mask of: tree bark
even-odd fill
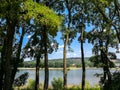
[[[45,25],[44,27],[43,35],[44,41],[44,61],[45,71],[45,75],[44,86],[44,90],[48,90],[49,79],[49,75],[48,62],[48,58],[47,45],[47,39],[48,37],[47,32],[46,28],[47,29]]]
[[[64,78],[63,86],[64,90],[66,90],[67,86],[67,72],[66,59],[66,49],[68,42],[68,35],[67,33],[66,38],[64,42],[64,46],[63,55],[63,80]]]
[[[11,63],[12,49],[13,41],[15,30],[15,25],[8,24],[7,36],[6,40],[7,42],[6,43],[5,56],[5,66],[4,64],[5,74],[4,85],[3,90],[11,90],[12,89],[11,84],[11,80],[12,68]]]
[[[81,37],[81,55],[82,67],[82,90],[85,90],[85,67],[84,54],[84,50],[83,46],[84,40],[83,36],[84,32],[84,28],[82,26]]]
[[[1,62],[0,66],[1,64],[0,68],[1,66],[0,73],[0,90],[3,90],[3,86],[4,82],[3,83],[4,78],[5,77],[3,77],[5,73],[4,74],[5,70],[4,72],[5,59],[4,61],[5,54],[5,50],[6,46],[5,47],[6,41],[6,39],[4,39],[4,42],[3,47],[1,53]]]
[[[25,31],[24,24],[22,26],[22,32],[19,43],[17,53],[13,64],[13,68],[11,78],[11,84],[13,84],[14,80],[17,70],[18,66],[20,62],[20,58],[21,50],[22,45],[24,36],[25,35]]]
[[[36,60],[36,79],[35,86],[35,90],[39,90],[39,71],[40,65],[39,67],[40,63],[40,56],[38,56]]]
[[[72,6],[70,4],[69,6],[69,1],[67,0],[65,0],[66,5],[68,12],[68,24],[67,29],[68,27],[68,32],[66,34],[64,44],[63,57],[63,80],[64,78],[63,85],[63,89],[66,90],[67,88],[67,70],[66,57],[67,52],[66,51],[67,46],[69,39],[70,26],[71,22],[71,10]]]

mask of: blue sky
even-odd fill
[[[49,59],[56,59],[63,58],[63,47],[64,45],[62,40],[60,39],[61,35],[59,32],[56,38],[56,39],[59,43],[59,46],[57,52],[53,52],[52,54],[49,54]],[[67,50],[67,58],[70,57],[81,57],[80,43],[78,42],[77,38],[76,38],[71,45],[71,47],[73,51],[74,52],[68,52]],[[85,57],[89,57],[92,56],[92,51],[93,45],[89,43],[86,41],[84,44],[84,55]],[[109,48],[109,51],[111,52],[115,52],[117,51],[113,48]],[[120,59],[120,53],[116,53],[118,59],[119,57]]]
[[[48,59],[57,59],[61,58],[62,60],[63,56],[63,45],[64,47],[63,40],[59,38],[61,38],[61,34],[59,31],[57,35],[55,38],[59,44],[59,46],[57,52],[53,52],[51,55],[50,53],[48,57],[50,58]],[[75,41],[74,39],[71,45],[71,49],[72,47],[73,52],[68,52],[67,50],[67,58],[72,57],[81,57],[80,43],[79,43],[77,39],[79,38],[75,38]],[[89,57],[92,56],[92,46],[93,48],[92,44],[91,44],[86,41],[84,44],[84,55],[85,57]],[[24,37],[23,46],[27,43],[28,39],[29,36],[26,36]],[[115,52],[117,51],[113,48],[110,48],[109,51],[111,52]],[[86,31],[90,31],[92,28],[93,27],[88,27],[87,25]],[[120,58],[120,54],[118,52],[117,54],[117,58]],[[31,60],[28,58],[26,59],[24,60]]]
[[[53,52],[53,53],[49,55],[49,59],[63,58],[63,45],[64,47],[63,41],[64,40],[60,39],[61,35],[61,33],[59,32],[56,38],[57,42],[58,40],[59,46],[57,52]],[[67,57],[81,57],[80,43],[78,42],[77,38],[72,42],[71,47],[73,51],[74,52],[71,52],[67,51]],[[86,42],[87,43],[84,43],[85,58],[86,57],[88,57],[92,56],[92,45]]]
[[[59,38],[61,38],[61,34],[60,31],[56,37],[57,42],[58,40],[59,46],[57,52],[53,52],[52,54],[49,54],[49,59],[63,58],[63,45],[64,47],[63,41]],[[78,42],[78,38],[77,38],[72,42],[71,47],[73,51],[74,52],[67,52],[67,58],[70,57],[81,57],[80,43]],[[84,44],[84,56],[87,57],[91,57],[93,55],[92,52],[93,45],[89,43],[86,41]],[[110,47],[109,50],[111,52],[113,52],[116,53],[117,57],[118,58],[120,59],[120,53],[117,53],[116,52],[116,50],[115,49]],[[88,31],[92,30],[93,27],[91,26],[87,26],[86,29],[86,31]],[[120,48],[120,45],[119,46]]]

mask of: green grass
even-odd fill
[[[28,84],[26,86],[16,87],[15,86],[14,90],[34,90],[35,81],[30,79],[28,82]],[[99,85],[90,86],[90,84],[87,80],[86,83],[85,90],[101,90]],[[83,90],[81,88],[81,84],[79,85],[68,85],[68,86],[67,90]],[[52,81],[54,81],[54,83],[57,83],[55,85],[57,85],[58,82],[55,81],[62,81],[60,80],[62,79],[58,80],[60,79],[56,79]],[[43,84],[40,84],[40,86],[39,90],[43,90]],[[53,90],[53,87],[51,86],[50,85],[48,90]],[[55,86],[55,87],[59,87],[60,86],[58,83],[59,86]],[[59,90],[59,89],[58,88],[58,90]]]

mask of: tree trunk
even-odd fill
[[[13,67],[11,79],[11,84],[13,84],[14,80],[17,70],[18,66],[20,62],[20,58],[21,50],[22,45],[24,36],[25,34],[25,32],[24,23],[22,27],[22,32],[19,43],[17,52],[14,62],[13,60],[14,64],[13,62]]]
[[[12,49],[13,41],[15,30],[15,25],[9,25],[8,28],[7,32],[7,36],[6,40],[7,40],[6,44],[5,55],[5,66],[4,64],[5,73],[4,86],[3,90],[11,90],[12,86],[11,88],[11,80],[12,68],[11,63]]]
[[[44,50],[44,61],[45,71],[45,75],[44,86],[44,90],[48,90],[49,79],[49,75],[48,62],[48,58],[47,45],[47,39],[48,37],[47,32],[46,28],[47,29],[45,25],[44,28],[43,35],[44,41],[44,45],[45,49]]]
[[[66,38],[64,42],[64,46],[63,55],[63,77],[64,81],[63,86],[64,90],[66,90],[67,86],[67,72],[66,59],[66,49],[68,42],[68,35],[67,33]]]
[[[0,73],[0,90],[3,90],[3,86],[4,82],[3,83],[4,77],[3,78],[4,74],[4,70],[5,60],[4,59],[5,55],[5,51],[6,45],[5,47],[6,41],[6,39],[4,39],[4,42],[3,47],[1,53],[1,62],[0,66],[1,64],[0,68],[1,66]]]
[[[68,12],[68,24],[67,29],[68,27],[68,32],[66,34],[64,44],[63,57],[63,78],[64,80],[63,85],[63,89],[66,90],[67,88],[67,70],[66,57],[67,52],[66,51],[67,46],[69,38],[70,27],[71,21],[71,8],[73,8],[69,5],[69,1],[67,0],[65,0],[66,5]]]
[[[109,69],[109,64],[108,51],[109,44],[110,40],[109,42],[110,35],[110,31],[108,31],[107,36],[106,49],[105,53],[104,51],[105,61],[105,69],[106,75],[108,78],[108,82],[106,86],[106,89],[110,90],[110,87],[108,86],[111,86],[111,76],[112,78],[111,73]],[[110,30],[110,29],[109,28],[109,30]]]
[[[38,4],[40,0],[36,0],[36,1]],[[33,1],[34,1],[35,0],[33,0]]]
[[[38,56],[36,62],[36,79],[35,86],[35,90],[38,90],[39,88],[39,70],[40,60],[40,56]]]
[[[82,90],[85,90],[85,67],[84,54],[84,47],[83,49],[84,37],[83,39],[84,28],[82,26],[81,37],[81,55],[82,67]]]

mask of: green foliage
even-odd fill
[[[110,90],[120,90],[120,72],[118,71],[117,71],[113,73],[112,78],[112,85],[111,83],[112,89]]]
[[[99,55],[95,55],[97,56],[93,56],[89,58],[89,61],[92,62],[94,67],[102,67],[103,65],[101,59]]]
[[[34,90],[35,86],[35,80],[31,79],[29,79],[27,87],[28,90]]]
[[[17,17],[21,15],[19,13],[21,9],[20,5],[22,1],[23,0],[16,0],[8,1],[4,0],[6,1],[2,0],[0,4],[0,17],[4,18],[8,18],[9,16],[9,19],[15,20],[13,19],[19,18]]]
[[[25,73],[21,75],[17,78],[14,80],[14,86],[20,87],[21,86],[25,85],[29,75],[28,76],[28,72],[25,72]]]
[[[90,85],[89,81],[86,81],[85,88],[85,90],[101,90],[99,85],[91,86]],[[80,86],[73,86],[67,89],[68,90],[82,90],[81,85],[80,83]]]
[[[63,88],[63,82],[62,78],[53,78],[52,84],[53,90],[62,90]]]
[[[79,61],[82,59],[78,58],[74,58],[70,59],[72,58],[67,58],[67,68],[72,67],[78,67],[78,68],[82,66],[81,62]],[[61,59],[56,59],[54,60],[50,60],[48,61],[50,69],[51,68],[62,68],[63,66],[63,60]],[[36,66],[36,61],[34,60],[30,61],[27,61],[23,62],[22,68],[23,67],[27,67],[32,68]],[[94,66],[92,62],[88,61],[89,58],[85,58],[86,66],[87,67],[93,67]],[[45,61],[41,60],[40,65],[41,68],[44,68],[44,62]]]
[[[111,86],[110,86],[111,87],[110,90],[120,90],[120,71],[116,71],[112,74]],[[106,80],[105,84],[104,84],[104,87],[103,86],[101,86],[103,88],[103,90],[106,90],[108,86],[109,87],[108,84],[109,83],[108,80]],[[102,82],[102,77],[100,82]],[[103,84],[103,83],[102,84]]]
[[[92,62],[93,66],[96,67],[103,67],[105,65],[102,61],[100,55],[96,55],[91,57],[90,56],[89,61]],[[110,69],[111,68],[115,67],[115,65],[112,61],[108,61],[109,65]],[[91,64],[90,63],[90,65],[91,65]]]
[[[32,1],[34,0],[29,0],[28,2],[28,0],[24,2],[24,7],[26,11],[28,11],[27,15],[24,16],[26,20],[27,19],[31,19],[32,18],[33,19],[35,23],[39,23],[41,27],[46,26],[47,26],[48,32],[50,35],[55,36],[56,35],[56,31],[57,31],[61,23],[61,17],[60,17],[54,13],[54,11],[45,6],[44,6],[41,4],[39,4],[35,2]]]

